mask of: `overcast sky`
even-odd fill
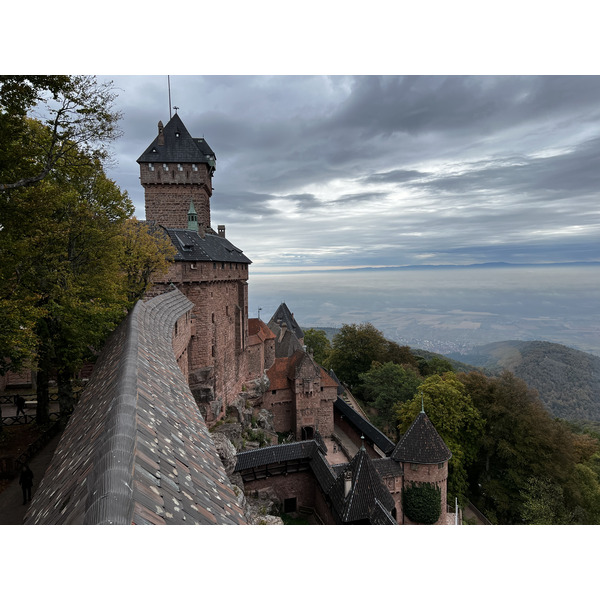
[[[600,186],[600,77],[592,76],[334,76],[171,76],[171,100],[192,137],[204,136],[218,157],[212,201],[212,225],[226,224],[228,238],[245,251],[257,267],[328,267],[378,265],[463,264],[490,262],[533,263],[599,260],[600,216],[598,197]],[[143,194],[136,160],[157,134],[157,121],[169,121],[168,85],[166,76],[110,76],[119,91],[117,106],[123,114],[123,137],[113,146],[118,165],[109,172],[134,200],[137,218],[144,218]]]

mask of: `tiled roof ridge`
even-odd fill
[[[135,455],[138,359],[139,316],[143,306],[139,301],[133,308],[126,326],[128,330],[122,357],[122,367],[115,395],[109,408],[110,412],[104,426],[105,432],[102,443],[95,451],[96,455],[88,486],[92,492],[87,499],[83,524],[130,524],[133,516],[133,468]]]

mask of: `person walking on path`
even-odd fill
[[[31,500],[31,493],[33,485],[33,473],[28,465],[23,465],[19,478],[19,483],[21,486],[23,494],[23,504]]]
[[[17,394],[15,401],[15,402],[17,408],[16,413],[16,417],[18,417],[20,412],[25,416],[25,412],[24,410],[25,404],[25,400],[22,396],[18,395]]]

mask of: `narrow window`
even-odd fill
[[[153,171],[155,170],[154,167],[153,163],[149,163],[148,165],[149,171]]]

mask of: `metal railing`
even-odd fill
[[[2,416],[2,426],[24,425],[34,423],[36,422],[36,416],[34,413],[33,415],[25,414],[26,415],[12,416]],[[50,421],[57,421],[60,417],[60,412],[50,412],[49,417]]]

